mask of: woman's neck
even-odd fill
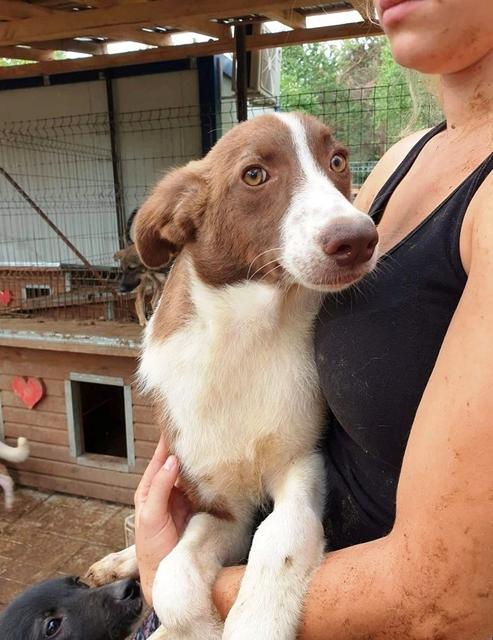
[[[459,72],[441,76],[441,98],[448,125],[449,132],[464,133],[484,127],[489,129],[492,133],[493,109],[493,49],[483,58],[470,67]]]

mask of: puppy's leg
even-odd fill
[[[135,546],[133,545],[119,552],[110,554],[106,556],[92,565],[84,578],[92,586],[99,586],[125,578],[138,578],[139,574],[135,550]]]
[[[6,510],[11,510],[13,506],[14,500],[14,484],[13,480],[10,476],[6,467],[2,464],[0,464],[0,486],[4,492],[4,498],[5,506]]]
[[[318,455],[314,454],[292,464],[283,475],[273,479],[271,488],[275,503],[274,510],[259,527],[254,537],[246,570],[237,599],[226,620],[223,638],[227,640],[295,640],[304,602],[311,575],[322,559],[324,544],[324,538],[321,520],[323,501],[323,462]]]
[[[162,625],[163,638],[170,640],[218,640],[222,634],[222,624],[211,599],[211,588],[219,571],[226,561],[240,558],[245,551],[248,543],[245,522],[221,519],[206,513],[199,513],[192,517],[179,543],[160,563],[153,586],[153,604]]]
[[[141,283],[137,288],[136,295],[135,304],[135,308],[138,318],[140,327],[145,327],[147,323],[145,312],[145,284]]]

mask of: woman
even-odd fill
[[[493,2],[480,0],[466,6],[463,0],[375,0],[376,9],[398,64],[440,77],[441,99],[448,123],[402,140],[383,157],[358,195],[356,205],[378,221],[383,254],[381,269],[354,290],[326,300],[317,323],[316,353],[322,387],[333,416],[327,430],[328,487],[329,491],[325,525],[330,552],[313,578],[300,637],[308,639],[398,638],[483,640],[493,635],[493,544],[492,416],[493,403]],[[186,519],[186,505],[172,486],[178,472],[177,459],[167,457],[161,444],[137,492],[137,547],[144,589],[148,596],[157,561],[174,546]],[[242,567],[222,570],[213,594],[220,613],[225,616],[235,597],[242,574]]]

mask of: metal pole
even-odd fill
[[[109,124],[113,178],[114,193],[115,199],[119,245],[120,250],[125,247],[126,229],[126,224],[123,203],[123,195],[117,137],[114,103],[113,87],[111,78],[106,72],[105,77],[107,101],[107,109]]]
[[[101,275],[80,252],[59,228],[49,217],[30,197],[8,172],[2,167],[0,167],[0,174],[4,176],[6,179],[29,204],[36,212],[60,238],[71,251],[78,257],[88,270],[90,270],[98,281],[104,282],[104,279]]]
[[[237,25],[235,28],[236,54],[236,83],[237,105],[237,117],[239,122],[246,121],[248,116],[247,105],[248,75],[247,62],[246,37],[246,25]]]

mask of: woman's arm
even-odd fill
[[[310,640],[414,639],[487,640],[493,633],[493,334],[493,176],[485,182],[473,201],[469,212],[472,225],[470,273],[464,293],[451,323],[415,418],[404,460],[398,489],[396,522],[391,534],[382,539],[329,554],[315,575],[308,598],[301,637]],[[217,606],[224,616],[231,603],[241,574],[238,569],[224,571],[216,585],[214,595]]]

